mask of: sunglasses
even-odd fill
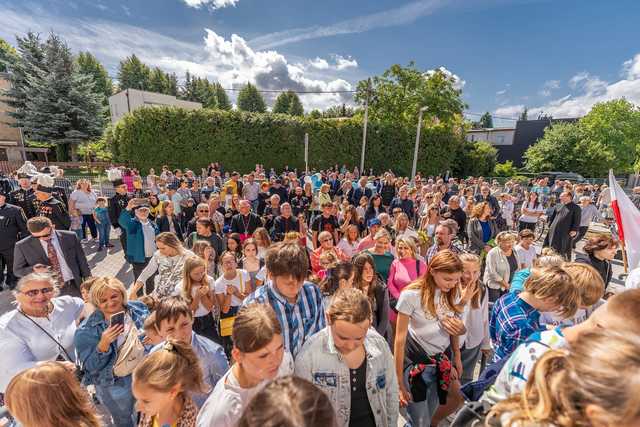
[[[203,213],[208,212],[210,211],[207,209],[202,209],[198,210],[199,213]]]
[[[46,287],[48,288],[35,289],[24,292],[19,292],[32,298],[35,297],[40,294],[45,295],[49,295],[54,292],[54,288],[52,287]]]

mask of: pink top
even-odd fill
[[[375,246],[375,241],[370,234],[368,236],[361,240],[357,248],[357,252],[361,252],[365,250],[369,249]]]
[[[129,193],[133,193],[135,190],[133,183],[133,176],[131,175],[125,175],[121,177],[124,184],[125,184]]]
[[[406,258],[404,259],[395,259],[390,266],[387,285],[391,297],[398,299],[402,289],[418,278],[418,273],[416,270],[416,258]],[[427,266],[423,260],[418,261],[420,277],[426,272]],[[396,322],[397,314],[392,310],[390,310],[390,319],[392,322]]]

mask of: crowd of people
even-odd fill
[[[86,178],[73,185],[54,167],[37,171],[28,163],[0,184],[0,271],[18,306],[0,317],[0,391],[7,424],[27,427],[106,426],[182,427],[255,426],[436,426],[447,417],[453,425],[634,427],[640,423],[637,386],[640,381],[640,292],[632,282],[624,291],[612,288],[613,260],[620,246],[614,234],[588,234],[589,223],[610,217],[610,193],[606,186],[534,179],[527,183],[432,177],[363,174],[338,167],[306,174],[286,167],[280,173],[258,166],[249,173],[227,172],[214,162],[199,173],[163,167],[158,176],[152,169],[144,179],[135,169],[113,168],[106,172],[111,185],[99,195]],[[98,251],[114,251],[115,238],[134,279],[128,282],[92,274],[85,252],[95,239]],[[546,218],[547,231],[540,251],[537,234]]]

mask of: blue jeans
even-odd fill
[[[137,415],[134,406],[135,401],[131,391],[132,383],[132,375],[125,377],[115,377],[115,383],[112,385],[96,385],[96,393],[99,399],[108,410],[112,416],[113,422],[116,427],[135,427],[137,419]]]
[[[423,379],[428,386],[425,400],[421,402],[411,402],[408,404],[407,411],[411,419],[411,425],[415,427],[430,426],[432,417],[439,405],[439,400],[437,392],[437,387],[436,368],[433,366],[429,366],[423,371],[422,375]],[[406,388],[410,391],[410,388],[408,380],[409,375],[409,371],[407,368],[404,373],[404,383]]]
[[[109,222],[104,222],[104,221],[101,223],[96,225],[98,229],[99,241],[99,247],[101,247],[106,246],[109,242],[109,240],[111,225]]]

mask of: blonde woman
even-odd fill
[[[155,273],[157,273],[154,279],[154,287],[151,295],[159,299],[169,296],[173,294],[176,286],[181,282],[185,259],[196,256],[190,250],[185,249],[174,233],[168,232],[164,232],[157,235],[156,240],[156,244],[157,250],[132,287],[130,293],[130,298],[134,299],[138,291],[142,288],[144,283]]]
[[[100,427],[104,424],[97,415],[87,392],[83,389],[71,370],[61,363],[57,362],[45,362],[25,370],[14,377],[9,384],[5,396],[5,405],[13,417],[24,427]]]
[[[77,181],[75,190],[71,194],[69,198],[69,212],[73,212],[77,209],[80,213],[82,217],[82,236],[83,240],[87,240],[86,231],[86,227],[88,226],[90,230],[91,236],[95,240],[98,236],[97,229],[93,213],[97,203],[97,196],[93,191],[91,187],[91,182],[87,179],[84,178]]]
[[[396,241],[396,249],[397,257],[391,264],[388,275],[387,286],[389,293],[390,306],[391,310],[389,314],[392,325],[395,325],[397,316],[396,305],[401,291],[410,283],[414,281],[426,272],[427,267],[425,262],[417,255],[417,248],[414,239],[406,236],[400,236]]]
[[[488,417],[490,423],[507,427],[543,426],[566,427],[586,426],[593,427],[634,427],[640,424],[640,409],[638,387],[640,380],[640,360],[638,353],[640,338],[636,331],[617,331],[600,329],[584,333],[568,350],[549,350],[538,359],[523,391],[494,406]]]
[[[358,289],[342,288],[335,293],[326,312],[328,325],[309,339],[296,357],[295,366],[295,375],[314,383],[330,397],[338,420],[337,427],[347,427],[351,425],[366,426],[396,427],[398,418],[398,387],[393,364],[393,357],[385,339],[372,328],[372,313],[370,304],[366,295]]]
[[[215,284],[214,279],[207,274],[205,261],[199,257],[190,257],[185,260],[182,278],[182,282],[177,285],[174,292],[175,295],[179,295],[189,303],[193,314],[193,330],[200,335],[204,336],[214,341],[218,341],[219,337],[216,332],[216,326],[213,313],[217,311],[217,300],[214,293]]]
[[[486,265],[483,279],[488,288],[490,302],[494,302],[509,290],[511,281],[515,273],[521,264],[519,254],[514,250],[514,246],[517,240],[517,236],[514,232],[504,231],[498,234],[495,238],[497,245],[489,251],[486,257]]]

